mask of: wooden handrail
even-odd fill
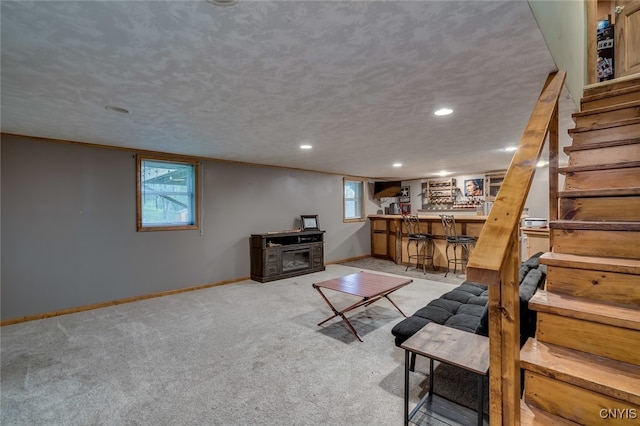
[[[520,349],[519,278],[519,231],[521,217],[538,161],[548,133],[551,140],[549,148],[557,150],[558,102],[566,76],[566,71],[559,71],[549,75],[536,104],[491,210],[470,257],[467,269],[467,280],[489,285],[490,390],[490,425],[520,425],[520,376],[519,353]],[[557,156],[555,152],[550,155],[551,169],[557,170]],[[557,200],[557,185],[551,185],[550,200]],[[550,205],[550,209],[557,208],[557,201]]]

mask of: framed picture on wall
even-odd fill
[[[301,226],[302,230],[319,230],[318,215],[301,215]]]
[[[468,197],[471,196],[483,196],[484,194],[483,189],[484,179],[480,178],[476,178],[474,179],[469,179],[464,181],[464,195]]]

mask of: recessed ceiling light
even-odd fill
[[[210,4],[221,7],[224,7],[236,5],[238,2],[238,0],[207,0]]]
[[[437,175],[440,176],[446,176],[451,174],[453,172],[443,171],[445,170],[438,172]]]
[[[130,111],[126,109],[120,107],[114,106],[105,106],[105,109],[109,111],[114,112],[125,114],[128,114]]]
[[[449,108],[442,108],[437,110],[433,113],[437,116],[444,116],[449,115],[453,113],[453,110]]]
[[[302,144],[301,146],[300,144],[300,149],[307,150],[308,150],[312,149],[312,145],[308,144]]]
[[[519,148],[516,146],[511,146],[504,148],[503,151],[508,152],[512,152],[517,150]]]
[[[396,168],[401,167],[402,167],[402,163],[393,163],[393,165],[392,166]]]

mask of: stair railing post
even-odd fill
[[[520,369],[520,344],[519,279],[519,251],[517,250],[519,230],[515,229],[510,237],[511,246],[500,272],[499,285],[489,286],[490,321],[489,325],[490,349],[490,425],[520,425],[520,390],[521,386]]]
[[[558,192],[559,188],[558,175],[559,139],[559,120],[558,111],[559,103],[556,102],[554,111],[552,115],[549,127],[548,136],[549,168],[548,166],[549,182],[549,221],[558,220]]]

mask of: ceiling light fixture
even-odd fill
[[[130,113],[130,111],[124,108],[119,107],[115,106],[105,106],[105,109],[109,111],[119,113],[126,114]]]
[[[439,116],[444,116],[449,115],[453,113],[453,110],[449,108],[443,108],[436,110],[434,113],[434,115]]]
[[[301,146],[300,144],[300,149],[304,150],[308,150],[312,149],[312,145],[308,144],[302,144]]]
[[[504,147],[503,151],[508,152],[513,152],[517,150],[519,148],[515,146],[510,146],[505,148]]]
[[[402,163],[393,163],[393,165],[392,166],[396,168],[401,167],[402,167]]]
[[[207,2],[215,6],[224,7],[232,6],[237,4],[239,0],[207,0]]]
[[[536,166],[539,168],[544,167],[549,164],[547,163],[549,162],[543,161],[545,160],[540,160],[537,164]]]
[[[445,170],[438,172],[437,175],[440,176],[446,176],[451,174],[453,172],[443,171]]]

